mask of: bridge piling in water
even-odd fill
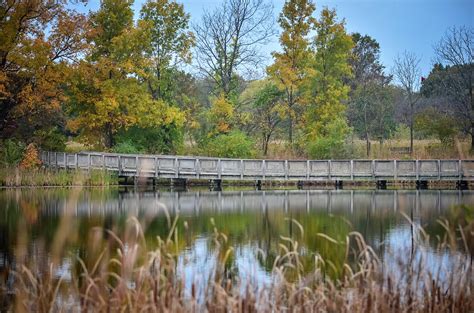
[[[385,180],[377,180],[376,184],[376,188],[382,190],[388,189],[387,188],[387,181]]]
[[[428,181],[424,180],[417,180],[416,183],[416,189],[422,190],[423,189],[428,189]]]

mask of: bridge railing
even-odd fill
[[[124,176],[134,176],[172,178],[187,178],[241,180],[253,180],[257,179],[266,180],[474,180],[474,160],[269,160],[176,156],[119,154],[88,152],[74,153],[54,152],[43,151],[40,157],[46,166],[65,168],[86,169],[101,169],[111,171],[115,171]]]

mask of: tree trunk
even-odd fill
[[[413,155],[413,104],[411,101],[410,106],[410,154]]]
[[[369,159],[370,155],[370,142],[368,134],[366,134],[366,150],[367,156]]]
[[[114,145],[114,140],[113,136],[112,127],[110,123],[107,123],[105,127],[105,147],[109,149],[113,147]]]
[[[264,143],[263,150],[264,156],[267,156],[268,151],[269,137],[271,136],[267,135],[264,135],[264,141],[263,145]]]
[[[293,121],[291,117],[289,119],[289,141],[292,146],[293,143]]]
[[[471,146],[470,151],[473,152],[474,152],[474,124],[471,128]]]

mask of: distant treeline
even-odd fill
[[[40,148],[52,150],[72,149],[71,141],[78,148],[121,152],[198,154],[233,157],[251,157],[268,155],[270,143],[280,145],[280,153],[294,157],[341,158],[354,156],[353,146],[347,143],[355,138],[366,140],[367,146],[363,154],[370,155],[370,143],[401,136],[412,140],[409,148],[413,151],[413,138],[436,138],[445,146],[453,145],[455,138],[474,138],[474,61],[474,29],[466,27],[450,28],[434,47],[437,61],[428,77],[422,79],[417,54],[405,51],[394,60],[394,68],[388,73],[380,60],[380,44],[368,35],[347,32],[344,20],[337,17],[336,11],[325,7],[316,17],[314,3],[308,0],[287,0],[276,22],[271,3],[258,0],[225,0],[212,11],[203,13],[200,23],[191,27],[189,15],[182,4],[167,0],[150,0],[144,3],[136,20],[132,0],[102,0],[98,10],[85,14],[75,11],[76,1],[5,0],[0,3],[0,135],[4,160],[31,142]],[[280,46],[269,66],[260,51],[278,33]]]

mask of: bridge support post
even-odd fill
[[[183,178],[172,178],[171,181],[171,186],[174,187],[179,187],[186,188],[187,184],[187,179]]]
[[[220,179],[212,179],[210,180],[209,181],[209,187],[210,191],[222,191],[222,180]]]
[[[428,181],[421,180],[417,180],[416,183],[416,189],[420,190],[421,188],[421,190],[426,189],[428,189]]]
[[[119,185],[123,185],[121,186],[126,185],[124,186],[128,185],[128,177],[126,176],[119,176],[118,179],[119,177],[118,181]]]
[[[300,180],[298,180],[297,183],[297,188],[301,190],[302,188],[303,190],[304,185],[304,181]]]
[[[376,188],[378,189],[385,190],[387,187],[387,181],[385,180],[377,180],[376,183]]]
[[[459,190],[467,190],[469,186],[468,187],[468,182],[464,180],[460,180],[456,182],[456,188]]]
[[[343,181],[341,180],[336,180],[335,183],[335,187],[336,191],[338,189],[343,189]]]

